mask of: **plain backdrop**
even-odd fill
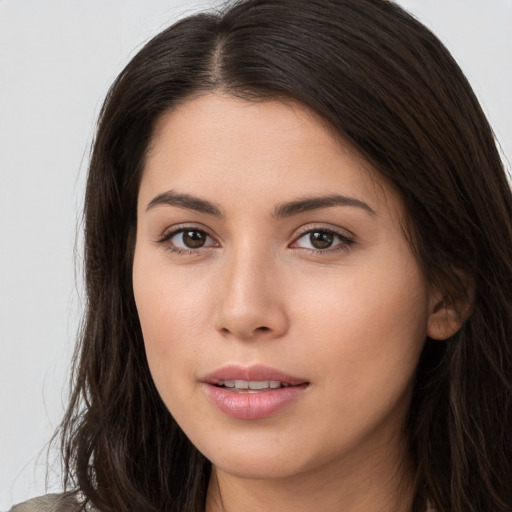
[[[81,275],[79,249],[80,214],[89,148],[96,116],[109,85],[142,44],[178,17],[215,4],[215,1],[183,0],[0,0],[0,510],[6,510],[14,503],[45,493],[46,445],[60,419],[66,401],[68,370],[81,311]],[[466,73],[490,120],[505,155],[512,155],[512,0],[399,0],[402,4],[433,30],[449,48]],[[59,490],[58,465],[49,475],[49,490]],[[78,253],[75,267],[75,245]]]

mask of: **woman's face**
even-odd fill
[[[314,115],[298,103],[272,101],[250,102],[227,96],[210,94],[190,100],[161,118],[149,152],[140,187],[136,246],[133,270],[134,292],[152,376],[165,405],[190,439],[220,471],[246,477],[262,478],[291,476],[328,467],[343,470],[400,445],[415,369],[431,320],[434,302],[404,235],[402,203],[395,192],[348,144],[336,139]]]

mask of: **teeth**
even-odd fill
[[[270,386],[270,382],[268,381],[250,381],[249,384],[249,388],[252,389],[256,389],[256,390],[269,388]]]
[[[282,387],[287,387],[291,384],[284,383],[279,381],[255,381],[235,380],[233,381],[228,380],[224,381],[221,381],[217,384],[226,388],[241,390],[255,390],[272,389],[276,389]]]

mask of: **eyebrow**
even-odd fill
[[[361,208],[374,217],[377,213],[366,203],[358,199],[342,195],[334,194],[335,195],[307,197],[293,201],[280,204],[274,209],[273,216],[277,218],[281,218],[288,217],[309,211],[327,208],[334,206],[345,206]],[[207,200],[188,194],[171,191],[166,191],[151,200],[146,209],[147,211],[155,207],[164,205],[181,207],[216,216],[221,218],[223,215],[219,207]]]
[[[326,208],[334,206],[345,206],[361,208],[374,217],[377,213],[366,203],[358,199],[342,195],[335,194],[333,195],[314,197],[307,197],[294,201],[281,204],[276,207],[273,216],[279,218],[288,217],[308,211]]]
[[[188,194],[180,193],[176,193],[172,191],[166,191],[152,199],[145,210],[147,211],[157,206],[165,205],[170,206],[175,206],[189,209],[219,217],[223,216],[220,208],[208,201]]]

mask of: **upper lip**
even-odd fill
[[[308,380],[302,378],[289,375],[280,370],[274,368],[259,364],[249,366],[245,366],[236,364],[228,364],[204,376],[201,381],[208,384],[216,385],[223,381],[232,381],[236,380],[251,381],[279,381],[291,385],[307,384]]]

